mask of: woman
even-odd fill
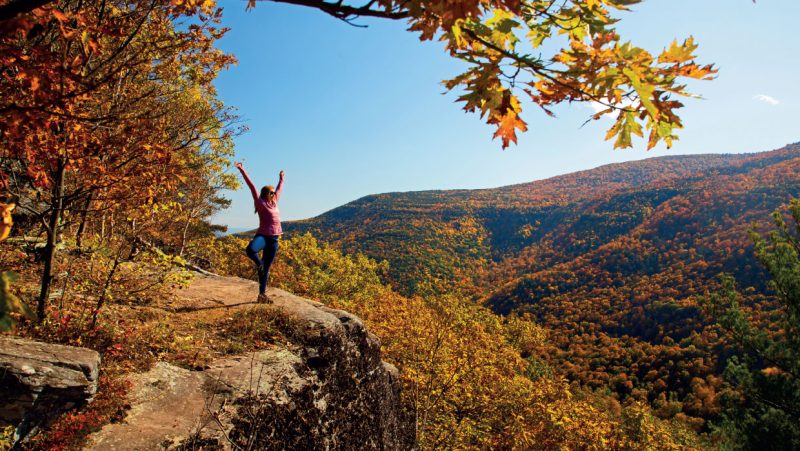
[[[270,185],[263,187],[259,196],[255,187],[241,163],[237,162],[235,166],[239,169],[252,194],[256,211],[259,217],[259,226],[255,235],[246,248],[246,254],[256,263],[259,281],[259,289],[258,302],[263,303],[271,302],[265,293],[269,276],[269,270],[277,252],[279,239],[282,231],[277,203],[280,197],[284,179],[284,170],[280,171],[277,189]],[[263,250],[263,260],[258,254]]]

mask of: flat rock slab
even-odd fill
[[[45,343],[13,337],[0,336],[0,423],[17,426],[17,437],[24,437],[29,431],[38,426],[47,424],[64,411],[83,405],[90,401],[96,393],[100,361],[100,356],[96,351],[76,347]]]
[[[304,381],[298,377],[295,367],[303,362],[297,356],[285,350],[269,350],[218,360],[205,371],[191,371],[177,367],[165,362],[159,362],[148,372],[131,376],[132,387],[129,396],[131,408],[122,422],[108,425],[92,436],[91,450],[144,450],[173,448],[188,438],[203,431],[206,435],[215,435],[220,429],[219,417],[226,411],[225,405],[238,397],[249,394],[271,394],[288,403],[288,393],[301,389]]]
[[[133,375],[130,379],[132,386],[129,396],[131,407],[123,422],[105,426],[101,431],[93,436],[93,445],[88,449],[103,450],[142,450],[159,449],[173,442],[182,440],[198,427],[206,409],[206,399],[202,390],[205,380],[205,373],[194,372],[174,366],[164,362],[159,362],[147,373]]]

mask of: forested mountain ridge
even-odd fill
[[[677,410],[702,418],[716,415],[713,398],[720,386],[719,371],[724,368],[727,350],[714,321],[704,317],[698,297],[715,288],[719,272],[732,273],[740,286],[753,288],[745,301],[756,319],[767,320],[773,312],[771,293],[763,286],[766,278],[760,265],[755,260],[746,231],[755,224],[764,224],[770,212],[800,194],[800,148],[795,145],[779,151],[760,154],[692,180],[673,180],[667,190],[673,193],[650,210],[624,232],[588,250],[575,252],[569,247],[558,247],[548,265],[535,260],[521,265],[518,260],[514,270],[522,276],[491,292],[486,302],[497,312],[529,312],[555,332],[550,337],[556,348],[544,351],[540,355],[564,370],[567,376],[596,388],[610,385],[623,396],[639,390],[664,411]],[[607,232],[612,228],[592,215],[605,205],[601,201],[580,216],[593,219],[582,234],[554,236],[555,244],[583,243],[578,237]],[[656,197],[651,189],[619,194],[623,196]],[[581,219],[571,226],[580,230]]]
[[[704,315],[699,297],[716,288],[719,272],[733,273],[741,287],[752,287],[744,303],[756,320],[767,320],[774,311],[772,294],[765,288],[765,274],[753,255],[747,230],[755,224],[766,224],[771,212],[800,194],[800,144],[792,144],[776,151],[739,155],[705,155],[659,158],[607,166],[532,183],[485,190],[430,191],[367,196],[312,219],[286,224],[287,232],[310,231],[350,252],[362,252],[374,258],[389,260],[389,280],[406,293],[435,286],[442,292],[450,290],[473,296],[498,313],[527,313],[551,331],[548,345],[535,351],[533,356],[580,385],[603,391],[610,389],[618,399],[645,399],[665,418],[680,414],[697,422],[698,427],[719,414],[718,395],[725,389],[721,374],[731,350],[715,322]]]
[[[660,157],[639,161],[614,164],[534,182],[491,189],[407,192],[370,195],[344,205],[311,219],[286,223],[284,230],[291,234],[309,231],[349,252],[362,252],[371,257],[390,262],[389,279],[403,292],[412,293],[418,283],[434,278],[470,287],[477,286],[493,287],[521,275],[568,260],[603,245],[632,230],[666,201],[709,186],[722,185],[736,177],[759,177],[800,156],[800,147],[796,144],[775,151],[750,154],[716,154]],[[753,212],[753,217],[777,207],[792,190],[786,187],[768,185],[763,188],[775,198]]]

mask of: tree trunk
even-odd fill
[[[64,183],[66,162],[63,158],[58,160],[54,183],[52,190],[51,209],[47,230],[47,241],[44,251],[44,266],[42,274],[40,295],[38,301],[37,310],[38,318],[40,322],[44,320],[53,277],[52,273],[56,255],[56,250],[60,219],[63,211],[64,189]]]
[[[91,206],[91,203],[93,199],[93,193],[90,193],[87,198],[81,212],[81,218],[78,229],[76,235],[76,246],[80,249],[82,246],[82,239],[86,224],[88,212]]]
[[[107,297],[114,276],[119,266],[121,258],[121,248],[120,250],[115,258],[112,268],[108,274],[100,296],[98,299],[97,304],[92,316],[92,322],[91,327],[95,329],[99,313],[105,302],[108,296]]]
[[[189,228],[191,221],[191,216],[187,220],[185,225],[183,229],[181,244],[179,254],[180,257],[183,257],[187,239],[188,228]]]

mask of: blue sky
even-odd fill
[[[491,139],[493,131],[476,115],[462,112],[455,92],[445,94],[441,81],[460,73],[462,65],[445,54],[439,42],[421,42],[400,22],[361,19],[368,29],[354,28],[310,8],[262,2],[247,13],[243,1],[220,1],[225,10],[224,24],[232,28],[220,46],[238,57],[239,64],[222,74],[216,84],[224,101],[238,110],[250,131],[236,140],[236,152],[258,185],[275,184],[280,168],[288,174],[280,206],[283,220],[309,218],[370,193],[459,188],[487,188],[531,181],[610,163],[672,154],[753,152],[773,149],[800,140],[796,118],[800,117],[800,43],[796,31],[800,0],[762,0],[755,4],[748,0],[647,0],[622,16],[618,28],[623,37],[655,53],[672,41],[693,35],[699,44],[699,62],[715,62],[720,71],[716,81],[689,83],[692,90],[704,99],[687,99],[681,113],[685,126],[671,150],[661,146],[648,152],[641,141],[629,150],[615,150],[603,138],[611,120],[602,119],[580,127],[593,111],[589,105],[577,104],[556,108],[557,118],[548,118],[529,103],[523,116],[530,126],[517,145],[501,151],[500,143]],[[216,216],[215,221],[238,229],[258,226],[249,193],[244,188],[230,194],[232,207]]]

